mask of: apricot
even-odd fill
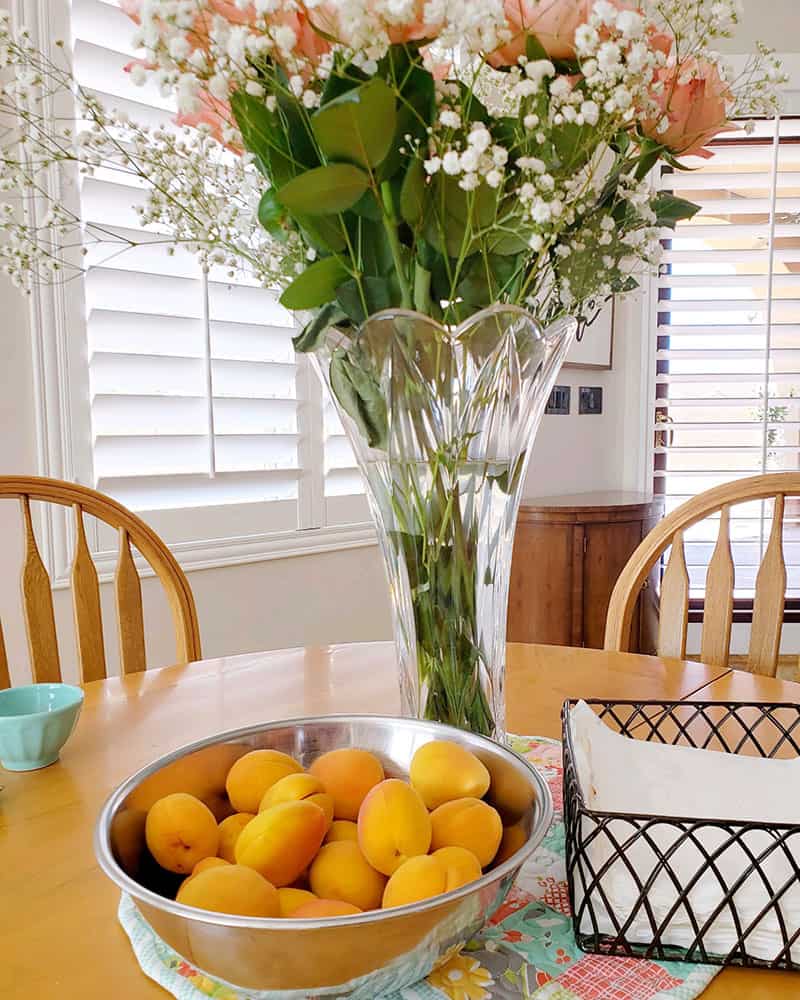
[[[217,853],[219,836],[216,819],[211,811],[203,802],[191,795],[179,792],[170,794],[156,801],[149,809],[145,825],[145,839],[150,852],[161,867],[176,873],[189,874],[198,862]]]
[[[177,892],[177,902],[202,909],[223,913],[259,917],[276,917],[280,915],[278,893],[274,886],[252,869],[244,866],[223,864],[225,865],[209,868],[186,880]]]
[[[243,828],[235,844],[235,857],[237,864],[253,868],[274,885],[280,887],[288,886],[296,880],[310,863],[319,849],[326,831],[325,813],[315,804],[307,801],[290,801],[280,803],[260,813]]]
[[[445,802],[466,797],[482,798],[489,789],[491,775],[483,763],[472,753],[463,747],[451,741],[434,740],[418,748],[411,761],[409,777],[412,785],[419,793],[429,810],[433,810]]]
[[[322,809],[326,817],[326,830],[333,821],[334,802],[332,796],[325,792],[322,782],[313,775],[305,773],[288,774],[279,780],[267,790],[259,805],[259,812],[263,811],[280,802],[306,800],[314,803]]]
[[[302,905],[292,914],[292,918],[301,918],[312,919],[353,915],[362,912],[359,908],[351,904],[339,900],[315,899]]]
[[[375,755],[367,751],[355,748],[343,748],[326,753],[314,760],[309,769],[310,773],[319,779],[334,801],[334,815],[335,819],[357,820],[360,807],[368,792],[385,778],[382,764]]]
[[[481,866],[476,856],[468,849],[458,846],[447,846],[434,851],[431,856],[442,866],[445,876],[445,892],[450,892],[480,878],[482,874]]]
[[[268,788],[287,775],[302,772],[302,767],[293,758],[277,750],[264,749],[249,752],[235,762],[228,773],[226,781],[226,790],[231,803],[237,812],[257,813],[261,801]]]
[[[358,830],[357,823],[347,820],[334,820],[329,829],[324,842],[328,843],[342,841],[346,840],[357,841],[358,837]]]
[[[387,883],[383,895],[382,904],[383,908],[401,906],[421,901],[446,892],[446,876],[444,867],[434,856],[424,855],[408,859],[398,867]]]
[[[201,872],[214,867],[222,866],[232,863],[220,857],[207,857],[196,864],[192,870],[190,877],[194,877]]]
[[[310,867],[309,879],[312,892],[322,898],[339,900],[352,904],[362,910],[368,910],[380,907],[386,879],[367,862],[357,843],[350,839],[323,845]]]
[[[294,913],[298,908],[306,903],[316,899],[315,895],[311,892],[306,890],[292,887],[283,887],[277,890],[281,917],[289,917],[294,915]]]
[[[528,833],[523,824],[520,822],[513,825],[504,827],[501,841],[499,849],[494,861],[497,866],[507,860],[521,848],[528,841]]]
[[[431,843],[431,819],[419,794],[408,784],[398,779],[387,779],[374,787],[367,795],[360,809],[358,823],[358,844],[369,864],[383,874],[390,876],[409,858],[427,853]]]
[[[503,831],[502,823],[498,812],[486,803],[473,797],[466,797],[442,804],[431,813],[432,836],[431,845],[435,852],[441,847],[458,846],[465,848],[474,854],[483,868],[492,861],[499,847]]]
[[[234,813],[219,824],[219,840],[218,853],[219,857],[231,863],[235,863],[235,844],[243,828],[254,818],[254,813]]]

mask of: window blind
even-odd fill
[[[742,131],[730,132],[715,143],[713,158],[689,160],[690,171],[661,170],[660,186],[700,205],[700,213],[663,236],[664,251],[656,295],[655,489],[664,495],[667,512],[701,491],[722,483],[764,472],[800,470],[800,119],[785,119],[778,122],[758,122],[752,135]],[[772,503],[757,503],[734,507],[731,525],[738,597],[750,597],[771,526]],[[707,566],[717,537],[718,517],[687,531],[687,560],[693,597],[702,597]],[[790,596],[800,597],[800,506],[789,500],[783,537]]]
[[[232,282],[222,272],[205,275],[192,256],[183,250],[168,256],[158,232],[142,232],[135,209],[139,186],[114,172],[101,170],[81,182],[81,210],[84,220],[148,243],[115,256],[108,246],[89,249],[85,293],[94,476],[97,487],[143,513],[171,540],[182,540],[189,530],[176,513],[190,507],[206,511],[193,528],[206,536],[291,531],[367,520],[362,485],[345,439],[334,432],[314,448],[315,425],[328,421],[333,408],[322,413],[322,394],[309,389],[305,359],[296,357],[290,340],[296,329],[291,315],[279,305],[276,294],[241,279]],[[123,68],[136,54],[129,46],[134,27],[114,0],[71,0],[73,59],[76,79],[110,107],[119,108],[141,123],[170,126],[174,110],[151,83],[135,88]],[[335,473],[340,463],[351,471],[346,481]]]

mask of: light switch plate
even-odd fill
[[[569,415],[570,411],[571,397],[571,386],[555,386],[552,391],[546,407],[545,413],[549,414],[564,415]]]
[[[603,410],[603,391],[602,387],[587,387],[581,386],[579,390],[579,414],[601,414]]]

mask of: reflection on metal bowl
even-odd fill
[[[488,739],[430,722],[375,716],[333,716],[272,723],[224,733],[165,755],[124,782],[106,801],[95,831],[95,850],[103,871],[125,892],[160,937],[191,964],[240,988],[267,991],[312,991],[319,996],[367,1000],[409,985],[426,975],[441,956],[476,933],[504,899],[521,866],[543,838],[552,820],[552,799],[541,775],[513,751]],[[144,818],[155,800],[174,791],[189,791],[207,803],[219,820],[233,811],[225,795],[225,776],[234,761],[254,748],[274,748],[290,754],[307,767],[319,754],[338,747],[359,747],[370,750],[382,760],[388,777],[406,777],[415,749],[433,739],[454,740],[475,753],[489,769],[492,783],[487,797],[500,812],[506,824],[516,824],[523,845],[478,880],[451,893],[416,904],[347,917],[310,920],[259,919],[208,912],[175,903],[174,895],[181,878],[162,871],[154,862],[144,842]]]

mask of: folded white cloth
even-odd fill
[[[586,852],[616,919],[622,924],[630,920],[625,937],[642,944],[653,940],[653,927],[632,871],[647,885],[646,899],[655,927],[667,923],[660,936],[663,943],[686,947],[695,939],[696,929],[711,921],[702,938],[708,953],[726,955],[744,932],[749,954],[772,961],[782,951],[781,921],[790,939],[800,926],[800,836],[791,835],[782,846],[776,833],[750,830],[736,842],[714,820],[791,824],[800,823],[800,760],[772,760],[630,739],[609,729],[583,701],[569,713],[578,779],[586,805],[593,810],[641,816],[697,817],[691,836],[680,843],[680,830],[669,823],[655,822],[640,834],[641,825],[616,817],[591,841]],[[594,892],[592,903],[600,933],[617,934],[612,919]],[[719,910],[728,889],[734,889],[735,919],[728,905]],[[762,914],[774,892],[783,890],[779,905]],[[588,934],[594,930],[590,917],[584,913],[580,928]],[[800,940],[791,948],[792,960],[800,962]],[[659,859],[658,852],[668,856],[671,875]],[[586,820],[583,836],[589,835],[595,825]],[[714,868],[709,868],[703,855],[714,855]],[[583,893],[577,877],[575,888],[579,904]],[[751,870],[755,858],[763,875]],[[678,898],[686,889],[688,906]]]

